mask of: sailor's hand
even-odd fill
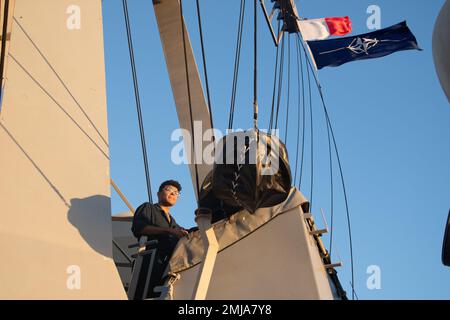
[[[181,238],[187,236],[188,234],[189,233],[185,230],[183,229],[171,229],[171,233]]]

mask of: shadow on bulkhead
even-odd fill
[[[96,195],[85,198],[74,198],[70,200],[70,208],[67,215],[69,222],[78,229],[79,233],[90,247],[104,256],[112,258],[112,235],[111,218],[110,214],[111,210],[111,205],[110,198],[102,195]]]

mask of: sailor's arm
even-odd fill
[[[149,235],[168,234],[172,234],[177,236],[180,237],[186,236],[188,234],[186,230],[177,228],[167,228],[148,225],[144,227],[143,227],[141,231],[140,230],[141,235]]]

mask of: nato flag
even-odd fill
[[[415,37],[406,25],[406,20],[393,26],[373,32],[349,37],[326,40],[312,41],[307,42],[310,48],[316,63],[318,69],[328,66],[339,66],[345,63],[353,61],[376,58],[388,55],[397,51],[414,49],[421,50],[418,45]]]

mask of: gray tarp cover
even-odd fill
[[[251,214],[245,210],[240,211],[233,215],[228,219],[216,222],[213,226],[219,246],[220,251],[232,245],[253,232],[277,216],[301,205],[304,212],[308,212],[309,204],[305,197],[294,187],[293,187],[285,201],[273,207],[258,209],[255,213]],[[189,233],[189,237],[181,238],[170,260],[166,273],[177,273],[187,269],[201,262],[204,254],[204,249],[202,240],[199,231]]]

